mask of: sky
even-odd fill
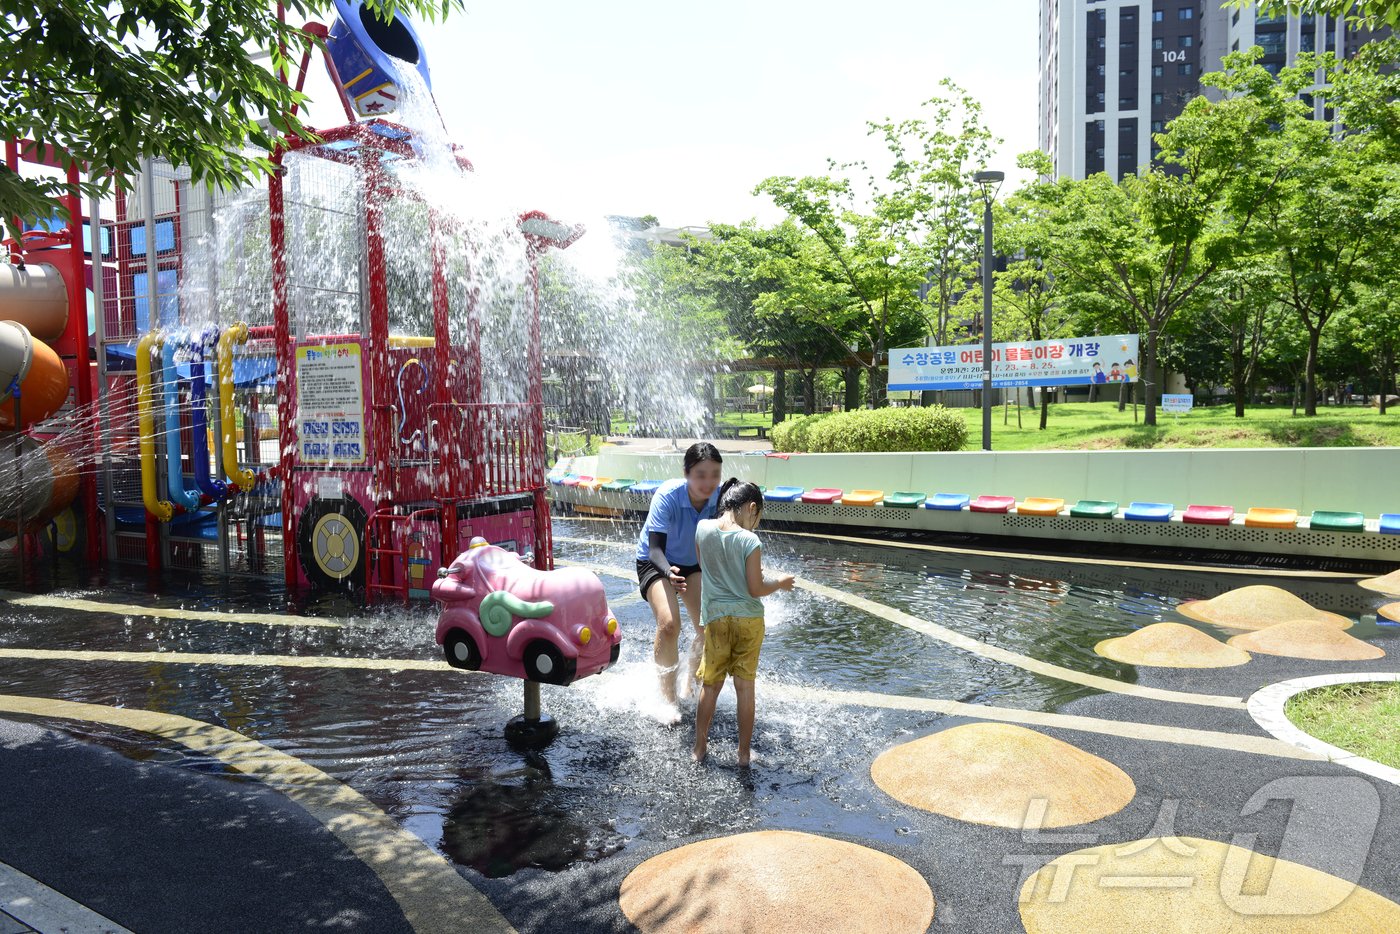
[[[822,174],[828,159],[877,158],[883,147],[867,137],[865,121],[914,117],[945,76],[958,82],[983,104],[985,122],[1003,142],[990,168],[1003,169],[1014,184],[1016,154],[1036,147],[1037,5],[1035,0],[804,2],[765,0],[671,3],[654,0],[488,2],[466,0],[467,8],[438,24],[415,23],[426,51],[436,98],[450,137],[463,146],[481,180],[524,208],[538,207],[559,218],[655,214],[664,226],[779,219],[776,207],[750,192],[765,176]],[[324,126],[343,121],[326,82],[311,82],[311,123]]]

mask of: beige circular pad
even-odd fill
[[[1253,585],[1227,592],[1209,600],[1193,601],[1179,605],[1176,611],[1191,619],[1229,628],[1252,630],[1261,629],[1277,623],[1299,620],[1315,620],[1330,623],[1342,629],[1350,628],[1352,621],[1340,615],[1315,609],[1296,596],[1280,588],[1264,585]]]
[[[1237,934],[1345,934],[1400,931],[1400,906],[1374,892],[1315,869],[1220,842],[1188,837],[1160,837],[1088,848],[1060,856],[1030,876],[1021,888],[1020,916],[1028,934],[1086,934],[1090,932],[1152,931],[1156,934],[1214,932]]]
[[[1009,828],[1051,828],[1087,823],[1120,811],[1137,792],[1133,780],[1115,765],[1058,739],[1012,724],[976,723],[953,727],[885,751],[871,765],[872,780],[884,791],[907,805],[969,822]]]
[[[1304,620],[1276,624],[1267,628],[1235,636],[1228,640],[1230,645],[1256,653],[1315,660],[1368,660],[1382,657],[1386,654],[1382,649],[1350,635],[1327,623]]]
[[[1359,586],[1391,596],[1400,596],[1400,569],[1380,577],[1364,579],[1357,582]]]
[[[1382,605],[1377,611],[1378,615],[1392,621],[1400,622],[1400,602]]]
[[[760,831],[698,842],[665,852],[643,862],[621,882],[620,909],[644,934],[715,932],[878,932],[922,934],[932,922],[935,902],[928,884],[918,872],[894,857],[862,846],[808,834],[786,831]]]
[[[1214,668],[1235,666],[1247,663],[1250,659],[1248,652],[1222,642],[1193,627],[1178,623],[1162,622],[1149,625],[1126,636],[1103,640],[1096,645],[1094,651],[1101,656],[1127,664],[1147,666],[1190,668]]]

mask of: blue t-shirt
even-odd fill
[[[666,557],[673,566],[698,565],[694,541],[697,523],[702,520],[715,517],[718,489],[712,494],[704,509],[697,511],[691,503],[687,481],[683,479],[673,479],[663,484],[653,495],[646,520],[639,538],[637,561],[649,559],[649,532],[666,533]]]

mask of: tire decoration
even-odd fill
[[[349,498],[331,500],[315,498],[299,518],[297,534],[299,561],[308,580],[321,589],[336,590],[353,590],[363,586],[365,574],[367,513],[356,500]]]
[[[482,659],[479,648],[469,634],[459,629],[452,629],[444,640],[443,645],[446,661],[450,666],[470,670],[480,670]]]

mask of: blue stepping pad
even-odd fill
[[[967,506],[971,496],[964,494],[935,493],[932,497],[928,498],[923,505],[927,509],[958,511]]]
[[[794,486],[778,486],[764,492],[764,499],[770,501],[789,502],[799,501],[806,488]]]
[[[661,486],[664,481],[658,480],[644,480],[631,485],[629,492],[635,493],[652,494]]]
[[[1384,534],[1400,534],[1400,513],[1391,513],[1380,516],[1379,531]]]
[[[1166,522],[1171,519],[1174,509],[1173,504],[1145,502],[1132,502],[1124,513],[1125,520],[1143,521]]]

